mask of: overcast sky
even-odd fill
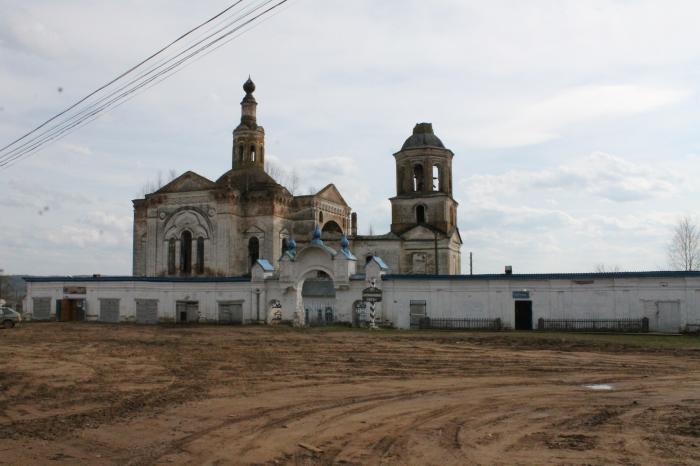
[[[700,162],[700,103],[697,86],[700,81],[700,3],[696,1],[535,1],[291,0],[285,9],[238,39],[86,127],[0,173],[0,268],[10,274],[131,274],[132,199],[139,197],[144,185],[171,171],[191,170],[213,180],[230,168],[231,132],[240,118],[241,85],[250,73],[257,85],[258,121],[266,128],[267,156],[286,169],[300,173],[303,192],[333,182],[358,214],[360,232],[386,233],[390,222],[390,198],[395,192],[393,155],[418,121],[432,122],[437,135],[454,152],[453,173],[464,266],[470,250],[474,252],[474,273],[497,273],[510,263],[516,272],[592,271],[598,262],[632,271],[668,268],[666,253],[673,223],[681,216],[698,213]],[[0,146],[14,139],[229,4],[231,0],[116,0],[0,0]]]

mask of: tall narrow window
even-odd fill
[[[257,237],[251,237],[248,244],[249,260],[250,267],[252,267],[259,258],[259,241]]]
[[[250,150],[250,161],[253,162],[256,160],[256,150],[254,145],[251,145]]]
[[[175,238],[171,238],[168,243],[168,274],[173,276],[176,272],[175,260],[176,258],[176,242]]]
[[[243,163],[244,161],[244,146],[241,144],[238,149],[238,158],[240,163]]]
[[[440,167],[437,165],[433,165],[432,170],[432,177],[433,181],[432,190],[435,191],[440,191]]]
[[[416,221],[418,224],[425,223],[425,207],[422,205],[418,205],[416,208]]]
[[[424,185],[424,180],[423,169],[422,165],[415,165],[413,169],[413,192],[422,192]]]
[[[324,219],[323,213],[321,210],[319,213],[319,224],[323,225]]]
[[[197,240],[197,260],[196,271],[199,275],[204,273],[204,238],[200,236]]]
[[[190,274],[192,270],[192,234],[188,231],[184,231],[181,236],[180,261],[180,271],[184,274]]]
[[[282,238],[281,249],[282,247],[282,253],[286,252],[288,249],[288,240],[285,236],[285,238]]]

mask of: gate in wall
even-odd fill
[[[656,321],[655,330],[661,332],[676,333],[680,331],[681,324],[680,305],[680,301],[660,301],[656,303],[656,314],[655,312]]]
[[[422,300],[410,300],[410,329],[419,329],[421,320],[426,317],[426,301]]]
[[[224,324],[239,325],[243,323],[242,308],[242,303],[223,302],[219,302],[219,323]]]
[[[158,300],[154,299],[136,299],[136,322],[146,324],[156,324],[158,321]]]
[[[119,310],[119,299],[110,299],[100,298],[99,300],[100,304],[100,320],[103,322],[118,323],[120,319]]]
[[[197,301],[176,301],[176,314],[175,318],[176,322],[181,323],[190,323],[199,321],[199,307]]]

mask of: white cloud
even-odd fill
[[[668,197],[678,192],[686,179],[683,175],[667,168],[636,163],[621,157],[601,152],[595,152],[571,163],[537,171],[509,171],[501,175],[474,175],[461,182],[469,199],[473,201],[484,201],[495,197],[514,196],[540,191],[544,193],[551,192],[566,192],[568,197],[593,196],[616,202],[638,201],[647,199]]]
[[[564,131],[574,125],[593,123],[599,124],[607,119],[613,119],[651,111],[663,106],[679,102],[690,94],[687,90],[680,89],[651,87],[636,85],[600,85],[570,88],[533,102],[523,103],[511,114],[504,117],[500,115],[493,121],[487,121],[481,126],[475,127],[464,133],[465,142],[470,145],[488,147],[514,147],[541,143],[561,137]]]

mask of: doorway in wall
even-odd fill
[[[83,299],[68,299],[66,298],[59,301],[57,300],[57,321],[81,321],[85,320],[85,315],[86,301]]]
[[[198,302],[194,301],[176,301],[176,322],[181,323],[190,323],[199,321],[199,309]]]
[[[532,330],[532,301],[515,301],[515,330]]]

